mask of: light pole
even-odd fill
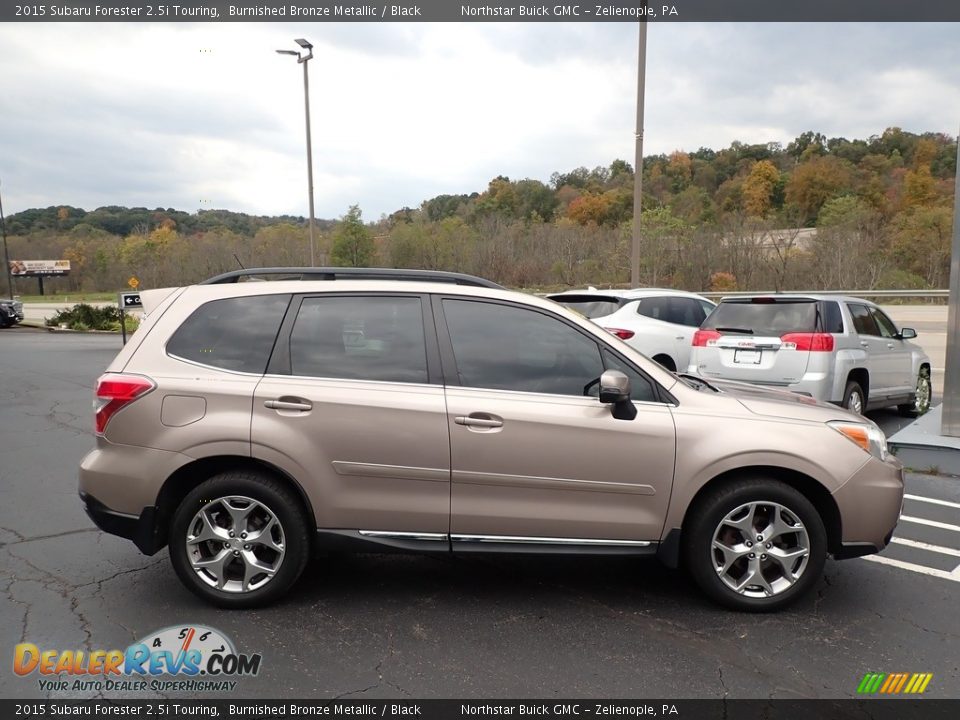
[[[309,204],[309,224],[310,260],[311,266],[315,266],[314,231],[314,193],[313,180],[310,111],[308,69],[307,62],[313,58],[312,45],[305,39],[300,38],[294,40],[307,54],[302,56],[301,51],[285,50],[277,50],[276,53],[296,56],[298,63],[303,65],[305,108],[306,140]]]
[[[647,32],[647,23],[645,19],[639,22],[638,67],[638,84],[636,113],[635,172],[634,195],[634,211],[631,253],[631,287],[638,287],[640,283],[640,251],[642,196],[643,148],[644,105]]]

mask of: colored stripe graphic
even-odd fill
[[[924,692],[932,679],[933,673],[868,673],[863,676],[856,690],[857,694],[920,694]]]

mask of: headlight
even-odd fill
[[[886,460],[889,455],[885,436],[878,426],[872,423],[853,423],[841,421],[832,421],[827,423],[830,427],[843,435],[862,449],[880,460]]]

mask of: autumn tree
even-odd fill
[[[780,172],[770,160],[763,160],[754,163],[748,176],[744,181],[742,191],[744,210],[750,215],[756,217],[764,217],[771,209],[775,190],[780,178]]]
[[[797,207],[806,223],[814,220],[825,202],[852,190],[853,173],[849,163],[828,155],[814,158],[800,164],[792,171],[786,185],[786,201]]]
[[[358,205],[352,205],[334,230],[330,257],[332,265],[350,267],[365,267],[372,264],[375,253],[375,246],[372,234],[361,219],[361,211]]]

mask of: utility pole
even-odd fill
[[[4,249],[4,256],[6,273],[8,284],[10,299],[13,299],[15,291],[11,269],[7,242],[7,238],[5,226],[5,219],[2,206],[2,193],[0,193],[0,234],[2,237]]]

